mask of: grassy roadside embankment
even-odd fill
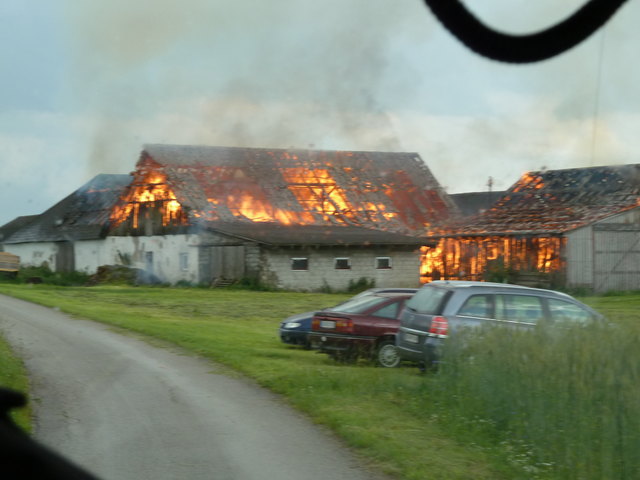
[[[496,365],[542,366],[572,376],[575,365],[565,372],[548,362],[526,361],[539,347],[520,343],[509,358],[507,350],[484,358],[479,352],[471,366],[460,363],[442,374],[422,376],[414,368],[380,369],[365,365],[337,365],[323,355],[286,346],[277,337],[278,322],[288,315],[335,304],[348,295],[311,294],[222,290],[110,287],[77,288],[2,284],[0,292],[60,309],[67,312],[168,341],[239,371],[278,393],[318,422],[329,426],[380,469],[404,479],[490,479],[575,478],[565,469],[554,468],[553,462],[545,462],[546,449],[536,449],[532,455],[526,435],[533,432],[543,434],[560,421],[567,425],[585,424],[590,420],[571,417],[604,410],[574,409],[558,417],[558,406],[566,409],[567,403],[555,403],[557,393],[566,389],[562,379],[531,370],[499,369]],[[624,297],[600,297],[589,301],[604,313],[625,320],[625,326],[638,324],[640,295]],[[503,409],[490,407],[519,401],[519,412],[526,410],[529,397],[544,401],[533,402],[532,416],[518,415],[522,423],[512,423],[499,416]],[[600,402],[602,396],[597,391],[589,398],[590,383],[581,376],[578,403]],[[540,389],[528,396],[528,386],[521,378],[532,373]],[[580,458],[580,445],[572,440],[563,454]],[[487,376],[478,365],[492,366],[500,375]],[[560,431],[554,438],[556,444],[566,439]],[[610,364],[597,378],[612,374]],[[559,361],[562,349],[553,352],[552,360]],[[553,388],[546,386],[542,377],[551,377]],[[631,452],[635,444],[625,445],[625,451]],[[526,428],[532,421],[541,428]],[[610,429],[609,436],[618,434],[616,429]],[[468,404],[464,399],[479,399]]]
[[[26,371],[22,362],[19,358],[13,351],[8,343],[0,335],[0,385],[24,393],[28,392],[28,379]],[[25,407],[11,412],[12,417],[20,427],[27,431],[31,431],[31,423],[30,418],[31,412],[29,407]]]

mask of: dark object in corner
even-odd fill
[[[0,477],[4,480],[23,480],[27,479],[50,480],[99,480],[97,478],[31,438],[15,424],[9,415],[11,409],[21,407],[26,404],[26,398],[22,393],[0,387]]]
[[[513,63],[531,63],[551,58],[566,51],[582,42],[607,22],[627,0],[590,0],[566,19],[542,31],[526,35],[513,35],[501,32],[487,26],[474,16],[460,0],[424,0],[432,12],[449,31],[471,50],[481,55],[494,60]]]

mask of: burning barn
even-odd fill
[[[120,244],[132,242],[129,250],[134,260],[163,278],[209,283],[247,277],[284,288],[317,289],[327,285],[340,289],[364,276],[380,285],[416,285],[419,281],[419,247],[425,244],[424,233],[431,223],[444,220],[455,208],[417,154],[399,153],[299,150],[158,145],[149,145],[143,150],[130,186],[112,212],[110,238],[120,238]]]
[[[430,233],[430,237],[438,242],[437,247],[426,249],[421,275],[428,281],[435,279],[502,280],[550,286],[583,287],[597,292],[640,289],[640,164],[629,165],[553,170],[526,173],[487,211],[471,217],[451,222],[446,227]]]
[[[218,283],[247,277],[284,288],[313,290],[328,286],[339,290],[364,277],[378,285],[418,285],[421,247],[432,244],[424,235],[431,225],[442,221],[458,210],[416,153],[399,153],[299,150],[161,145],[145,146],[132,176],[113,176],[113,188],[101,197],[92,196],[100,189],[91,183],[38,218],[30,228],[13,234],[5,244],[10,250],[23,250],[22,258],[41,258],[53,265],[92,272],[100,265],[125,264],[148,271],[166,282]],[[26,242],[44,243],[50,249],[25,256]],[[83,233],[85,228],[91,227],[91,235]],[[37,232],[48,234],[38,238]]]

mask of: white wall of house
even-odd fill
[[[275,282],[277,287],[290,290],[319,290],[328,287],[334,290],[347,290],[350,281],[356,282],[362,277],[374,280],[377,287],[419,287],[420,250],[410,251],[387,249],[383,250],[365,249],[343,249],[303,249],[263,250],[261,279],[270,283]],[[292,261],[294,259],[308,258],[308,270],[296,270],[292,268]],[[379,262],[387,263],[387,258],[391,268],[379,268]],[[336,268],[336,262],[343,265],[347,261],[350,268]]]
[[[54,242],[35,242],[33,243],[9,244],[4,244],[4,250],[8,252],[19,256],[21,266],[31,266],[38,267],[44,264],[55,270],[57,254],[58,256],[58,245]]]
[[[168,235],[166,236],[111,236],[101,240],[79,242],[75,243],[76,263],[76,269],[90,274],[95,272],[100,265],[127,265],[145,270],[159,278],[162,282],[175,283],[182,280],[197,283],[198,267],[197,248],[200,238],[196,235]]]

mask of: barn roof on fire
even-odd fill
[[[610,216],[635,207],[640,207],[640,164],[539,171],[526,173],[487,211],[472,217],[451,223],[436,236],[457,236],[507,234],[558,234],[591,224]]]
[[[284,225],[331,225],[361,227],[414,234],[423,232],[429,225],[446,219],[457,209],[417,153],[302,150],[203,146],[147,145],[143,151],[135,173],[134,185],[147,182],[153,172],[163,175],[176,200],[187,212],[191,222],[275,222]]]
[[[8,244],[35,242],[68,241],[98,239],[105,235],[111,211],[133,178],[129,175],[99,174],[79,189],[68,196],[40,215],[29,217],[29,221],[2,242]]]

